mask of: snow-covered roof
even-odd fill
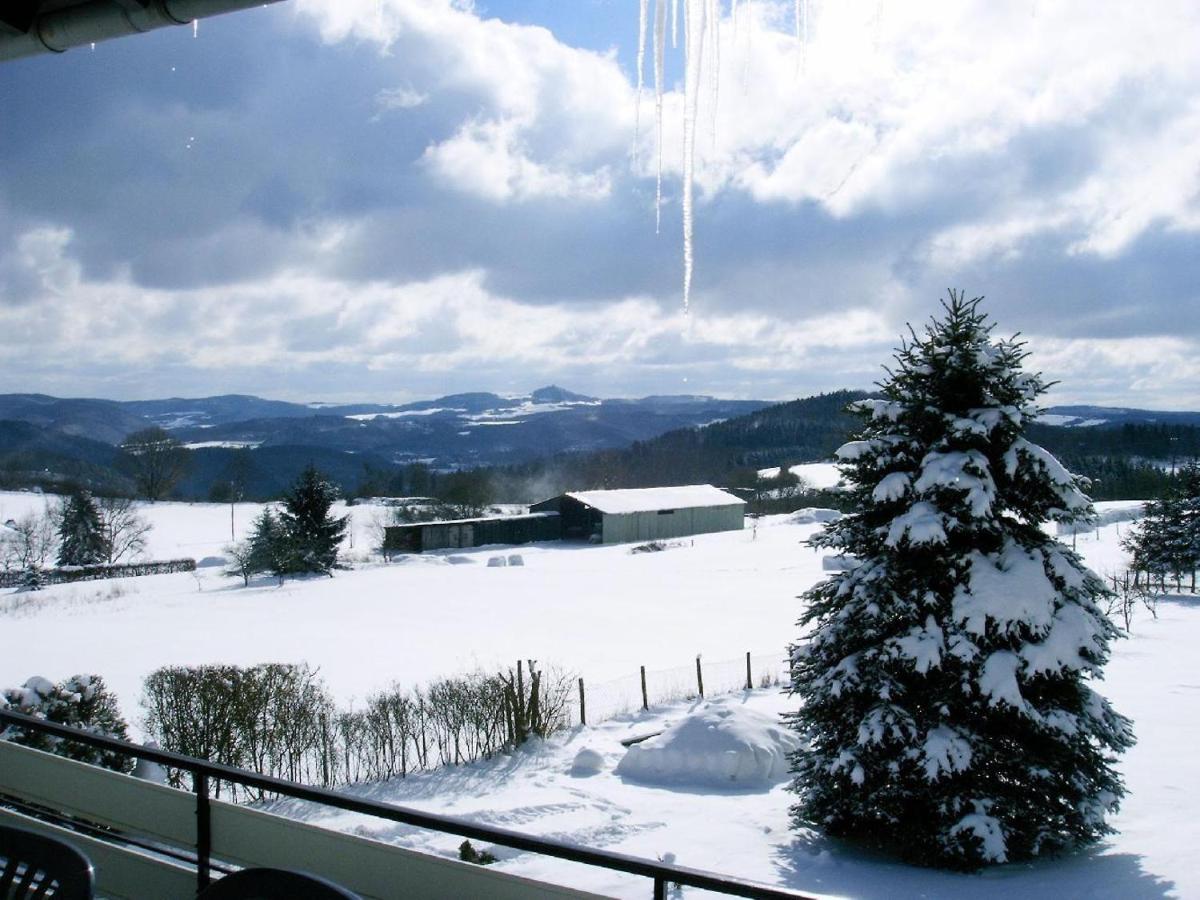
[[[691,485],[685,486],[633,489],[601,490],[570,492],[566,495],[604,513],[617,514],[684,508],[729,506],[746,502],[739,497],[710,485]]]

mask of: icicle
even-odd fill
[[[808,35],[808,13],[809,9],[808,0],[803,0],[802,9],[802,21],[803,25],[802,44],[802,63],[806,71],[808,44],[809,40]]]
[[[678,48],[678,36],[679,0],[672,0],[672,20],[671,24],[672,46],[673,49]],[[686,16],[686,7],[685,14]]]
[[[193,19],[192,23],[193,27],[193,38],[198,38],[198,19]]]
[[[648,0],[640,0],[638,45],[637,58],[637,88],[635,104],[635,124],[634,157],[636,163],[639,156],[640,132],[640,116],[641,102],[644,84],[644,65],[647,24]]]
[[[708,68],[709,73],[711,106],[710,117],[710,128],[711,146],[715,151],[717,136],[717,117],[719,102],[720,50],[720,0],[709,0],[708,18],[709,22],[709,32],[708,42],[712,49],[710,64]]]
[[[807,63],[808,37],[808,0],[794,0],[794,26],[796,39],[800,49],[800,67],[802,71],[806,71]]]
[[[688,0],[685,9],[685,74],[682,207],[684,255],[684,272],[683,287],[685,316],[690,312],[690,294],[693,271],[693,251],[694,219],[693,200],[695,153],[695,136],[706,24],[706,7],[703,0]]]
[[[663,151],[663,124],[664,68],[666,24],[666,0],[656,0],[654,32],[655,107],[657,170],[655,207],[656,217],[656,234],[661,232],[661,220]]]

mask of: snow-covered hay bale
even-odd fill
[[[734,788],[766,787],[787,777],[789,770],[788,754],[798,748],[798,737],[772,717],[750,709],[734,697],[706,702],[658,736],[630,747],[616,768],[616,774],[645,784],[672,785],[679,784]]]
[[[823,508],[802,508],[791,514],[787,520],[792,524],[804,524],[825,523],[836,521],[844,515],[838,510]]]
[[[822,558],[822,570],[826,572],[835,572],[848,571],[858,565],[859,561],[855,556],[844,555],[830,555]]]

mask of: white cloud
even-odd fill
[[[985,0],[939,0],[901,5],[851,0],[810,3],[810,39],[804,54],[791,34],[790,3],[758,3],[752,26],[743,3],[737,29],[722,21],[721,78],[714,139],[698,141],[698,179],[708,194],[735,187],[764,203],[816,203],[838,218],[879,210],[907,216],[963,198],[951,215],[959,221],[929,242],[929,255],[952,263],[990,252],[1009,252],[1040,233],[1063,232],[1077,252],[1112,256],[1153,225],[1197,231],[1200,221],[1200,7],[1182,0],[1153,5],[1071,0],[1049,4],[999,4]],[[667,170],[678,174],[679,97],[668,96]],[[701,133],[708,131],[714,111],[709,97],[701,94]]]
[[[432,141],[424,156],[429,170],[446,185],[497,202],[538,197],[595,199],[609,192],[611,160],[621,157],[631,137],[634,108],[632,90],[614,57],[563,45],[547,29],[482,18],[469,3],[433,0],[306,0],[297,7],[315,20],[325,41],[360,40],[374,45],[396,61],[397,70],[419,70],[423,97],[459,92],[474,97],[478,105],[449,138]]]
[[[610,174],[606,166],[594,171],[575,172],[568,168],[556,168],[536,162],[522,145],[522,128],[513,120],[492,120],[465,124],[452,139],[428,147],[423,160],[437,176],[454,187],[493,201],[522,200],[541,197],[601,199],[609,194],[611,186]]]
[[[401,86],[379,90],[376,96],[376,106],[381,111],[414,109],[428,102],[429,96],[409,86]]]

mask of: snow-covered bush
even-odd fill
[[[120,713],[116,698],[109,692],[100,676],[79,674],[57,684],[38,676],[29,678],[22,687],[3,690],[0,707],[59,724],[122,740],[128,740],[127,726]],[[76,741],[27,730],[15,726],[0,731],[0,737],[18,744],[127,773],[132,772],[135,760],[126,755],[104,750]]]
[[[1047,452],[1021,436],[1045,387],[1039,376],[1022,372],[1022,343],[993,340],[977,301],[952,293],[943,318],[901,346],[880,398],[853,404],[865,422],[860,436],[838,450],[855,509],[814,537],[812,544],[855,558],[859,564],[830,576],[807,592],[803,639],[793,648],[793,692],[802,704],[789,718],[805,744],[793,757],[794,821],[892,849],[919,863],[962,868],[1035,857],[1088,842],[1112,831],[1104,819],[1124,794],[1113,756],[1133,743],[1131,724],[1092,689],[1118,631],[1096,604],[1108,594],[1102,581],[1040,527],[1046,521],[1070,522],[1091,514],[1091,505],[1078,480]]]

